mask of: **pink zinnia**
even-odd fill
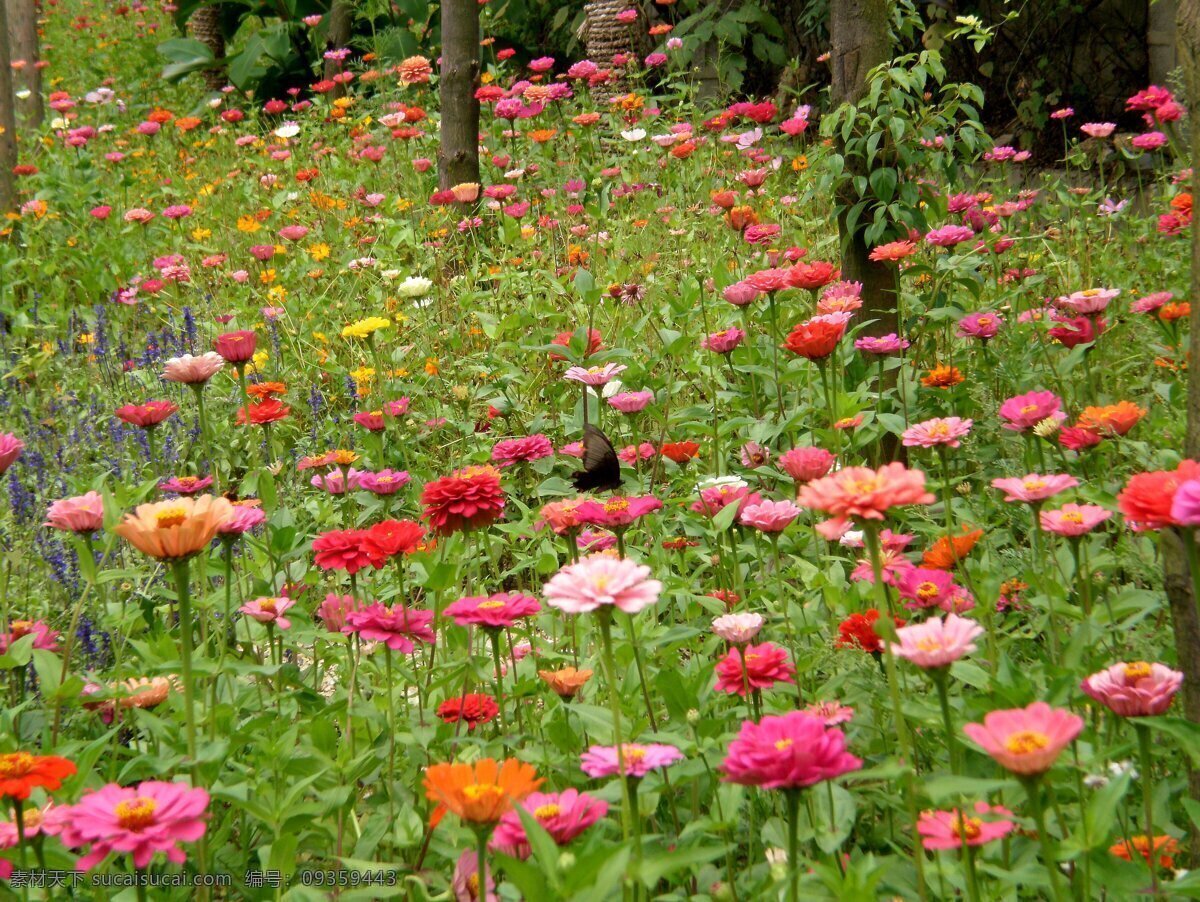
[[[997,335],[1003,320],[1003,316],[994,312],[974,312],[965,316],[958,321],[956,334],[960,337],[968,337],[980,339],[986,342]]]
[[[103,499],[99,492],[90,491],[86,494],[54,501],[47,510],[44,526],[80,534],[92,533],[102,529],[104,513]]]
[[[597,779],[621,774],[633,778],[642,778],[652,770],[667,767],[683,759],[685,755],[672,745],[623,743],[620,750],[624,766],[622,770],[616,746],[591,746],[581,757],[581,769],[589,776]]]
[[[779,457],[777,462],[794,481],[804,483],[827,475],[833,466],[836,457],[830,452],[820,447],[801,447],[790,450]]]
[[[929,244],[941,247],[951,247],[975,237],[975,233],[970,227],[951,224],[929,231],[925,236],[925,241]]]
[[[627,559],[620,559],[594,554],[563,568],[545,584],[544,595],[550,605],[571,614],[585,613],[603,606],[614,606],[627,613],[635,613],[657,602],[662,588],[661,582],[649,578],[650,568]]]
[[[1083,719],[1067,710],[1054,708],[1043,702],[1035,702],[1025,708],[993,711],[986,715],[983,723],[970,723],[963,726],[963,732],[1006,769],[1018,775],[1036,775],[1048,771],[1064,748],[1071,743],[1083,728]]]
[[[357,487],[376,495],[392,495],[409,483],[411,478],[407,471],[397,471],[385,469],[377,472],[365,471],[358,474]]]
[[[900,597],[906,600],[906,607],[913,610],[940,606],[954,595],[957,588],[949,571],[941,569],[909,566],[897,574],[896,584]]]
[[[832,519],[820,525],[819,530],[827,537],[844,534],[851,518],[870,521],[882,521],[891,507],[912,504],[929,504],[936,500],[934,495],[926,491],[924,473],[906,468],[902,463],[892,462],[876,470],[866,467],[848,467],[826,477],[809,482],[800,489],[798,503],[802,506],[832,514]]]
[[[566,371],[564,378],[570,381],[579,382],[587,386],[596,387],[605,385],[626,369],[624,365],[609,363],[604,365],[586,368],[578,366],[573,366]]]
[[[1200,525],[1200,480],[1192,479],[1180,484],[1172,497],[1170,511],[1170,519],[1174,525],[1192,527]]]
[[[346,613],[346,623],[341,632],[348,634],[358,634],[362,640],[384,642],[391,650],[406,654],[412,653],[415,648],[413,639],[427,643],[433,643],[435,638],[431,625],[435,616],[432,611],[385,606],[377,601],[356,611]]]
[[[1007,819],[1013,816],[1010,810],[1001,806],[992,806],[980,800],[973,806],[978,817],[966,815],[960,810],[928,810],[921,813],[917,827],[924,848],[928,850],[947,850],[960,849],[964,843],[970,846],[980,846],[1008,835],[1016,826],[1014,821]]]
[[[76,862],[77,869],[86,871],[99,864],[111,853],[131,855],[134,867],[144,869],[150,865],[156,853],[163,852],[169,861],[181,865],[187,858],[178,843],[195,841],[205,834],[209,794],[202,788],[191,788],[187,784],[158,781],[145,781],[132,788],[111,784],[84,795],[78,803],[56,812],[56,820],[62,825],[61,842],[72,848],[91,843],[91,850]]]
[[[25,446],[22,440],[12,433],[1,433],[0,438],[0,474],[6,472],[19,456]]]
[[[14,620],[9,623],[10,633],[0,633],[0,654],[6,654],[13,644],[26,636],[33,635],[32,649],[58,651],[59,631],[53,630],[43,621]]]
[[[1083,133],[1092,138],[1104,138],[1109,136],[1116,130],[1116,123],[1104,122],[1102,123],[1087,123],[1082,125],[1080,129]]]
[[[724,289],[722,295],[726,301],[735,306],[742,307],[746,306],[755,300],[760,295],[760,290],[747,279],[728,286]]]
[[[700,499],[691,505],[692,511],[714,517],[723,509],[733,503],[738,503],[739,514],[752,504],[756,504],[762,501],[761,496],[751,491],[747,485],[743,483],[732,484],[727,483],[700,489]]]
[[[1051,391],[1035,391],[1009,398],[1003,402],[999,410],[1000,417],[1006,421],[1002,427],[1011,431],[1025,432],[1031,430],[1049,417],[1061,421],[1067,416],[1061,410],[1061,399]]]
[[[1112,516],[1112,512],[1098,505],[1082,505],[1068,503],[1058,510],[1041,511],[1039,515],[1040,526],[1043,530],[1067,537],[1077,537],[1089,532]]]
[[[608,399],[608,405],[622,413],[629,414],[640,412],[655,399],[653,393],[649,391],[639,391],[635,392],[623,392]]]
[[[745,338],[746,334],[743,330],[736,328],[732,328],[709,334],[701,341],[701,348],[720,354],[730,354],[734,350],[739,347]]]
[[[957,417],[931,419],[914,425],[905,430],[902,436],[904,446],[929,448],[942,446],[957,448],[962,444],[959,440],[968,434],[973,424],[972,419],[962,419]]]
[[[528,462],[551,456],[554,452],[550,440],[543,434],[536,434],[530,436],[499,441],[492,447],[491,460],[503,466],[507,466],[521,462]]]
[[[896,632],[898,643],[894,644],[885,642],[885,646],[891,653],[903,658],[924,669],[932,669],[946,667],[963,656],[977,650],[973,640],[983,633],[983,628],[974,622],[951,613],[944,619],[933,618],[924,622],[899,628]]]
[[[533,793],[518,803],[553,839],[557,845],[565,845],[607,814],[607,802],[569,788],[561,793]],[[509,810],[503,814],[493,833],[489,844],[491,848],[523,859],[529,857],[531,849],[524,827],[516,810]]]
[[[794,711],[782,716],[764,716],[759,723],[744,721],[738,736],[730,744],[727,755],[721,766],[725,781],[771,789],[793,789],[805,787],[860,769],[863,761],[846,751],[845,735],[836,727],[827,727],[822,719],[801,711]]]
[[[538,614],[541,610],[540,603],[531,596],[516,592],[506,592],[483,596],[462,597],[445,608],[443,615],[452,619],[460,626],[478,625],[488,629],[500,629],[512,627],[518,619],[529,617]]]
[[[232,516],[218,528],[218,535],[224,537],[234,537],[239,536],[264,523],[267,515],[261,508],[242,503],[234,503]]]
[[[788,527],[803,511],[789,500],[765,501],[745,506],[738,517],[742,525],[749,526],[766,533],[779,533]]]
[[[851,721],[854,715],[854,709],[849,706],[843,705],[836,701],[820,701],[812,704],[801,710],[805,713],[822,720],[826,727],[834,726]]]
[[[893,354],[907,349],[910,345],[910,341],[900,338],[895,332],[882,336],[868,336],[856,339],[853,346],[862,352],[877,355]]]
[[[334,633],[340,633],[345,625],[348,614],[358,609],[358,603],[352,595],[339,595],[329,592],[315,613],[328,631]]]
[[[1081,683],[1081,688],[1087,695],[1103,704],[1115,714],[1125,717],[1157,716],[1165,713],[1182,684],[1183,674],[1161,664],[1139,661],[1130,663],[1119,663],[1089,676]]]
[[[1067,296],[1059,297],[1053,302],[1057,308],[1068,310],[1079,315],[1092,316],[1104,312],[1112,300],[1120,294],[1120,289],[1108,289],[1098,288],[1078,291]]]
[[[992,480],[991,486],[1005,492],[1005,502],[1016,502],[1037,503],[1078,485],[1078,481],[1075,477],[1065,474],[1055,474],[1041,475],[1032,473],[1022,477],[998,478]]]
[[[630,497],[614,496],[605,501],[587,500],[577,505],[574,511],[575,517],[580,523],[607,529],[619,529],[628,526],[647,514],[662,509],[663,505],[660,499],[653,496]]]
[[[238,610],[252,619],[264,624],[272,624],[283,630],[289,629],[292,621],[282,616],[287,610],[295,604],[295,600],[285,597],[260,597],[241,606]]]
[[[764,624],[764,617],[756,613],[743,613],[726,614],[716,618],[712,622],[713,632],[722,639],[734,645],[744,645],[750,642],[758,633]]]
[[[716,666],[717,691],[744,696],[751,690],[771,689],[777,682],[794,683],[795,666],[788,660],[788,654],[786,650],[769,642],[730,650]]]

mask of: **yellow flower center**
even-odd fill
[[[139,797],[132,800],[123,801],[117,804],[114,811],[120,826],[125,829],[137,831],[145,828],[153,823],[155,812],[158,806],[155,800],[144,797]]]
[[[930,436],[943,437],[950,435],[950,431],[948,425],[944,423],[939,423],[930,429]]]
[[[260,601],[260,610],[266,613],[273,614],[277,614],[277,603],[278,599],[274,598],[265,598]]]
[[[775,741],[775,749],[782,751],[789,748],[794,744],[792,738],[783,738]]]
[[[960,839],[971,840],[978,838],[982,832],[982,821],[976,818],[963,816],[961,813],[955,816],[954,830]]]
[[[917,646],[921,651],[928,652],[940,651],[946,647],[941,640],[934,637],[927,637],[918,641]]]
[[[359,455],[355,452],[348,450],[339,449],[334,451],[332,455],[333,462],[339,465],[348,465],[358,461]]]
[[[187,518],[186,508],[182,507],[170,507],[159,511],[155,516],[156,524],[157,528],[163,529],[176,527],[184,523]]]
[[[534,816],[538,821],[547,820],[558,816],[561,812],[560,806],[556,804],[551,803],[538,807],[534,812]]]
[[[13,639],[18,639],[30,633],[33,627],[33,622],[25,620],[11,621],[11,631]]]
[[[32,770],[34,762],[33,755],[23,752],[0,755],[0,777],[9,778],[24,776]]]
[[[504,796],[504,791],[498,784],[487,784],[472,784],[464,787],[462,791],[464,796],[470,801],[483,801]]]
[[[1046,485],[1044,480],[1040,479],[1027,479],[1023,481],[1023,485],[1026,490],[1032,491],[1044,489]]]
[[[1034,753],[1047,747],[1050,741],[1047,735],[1037,731],[1023,730],[1012,733],[1005,741],[1005,748],[1010,752],[1017,755],[1025,755]]]
[[[623,750],[624,758],[628,761],[640,761],[644,759],[647,751],[643,748],[635,746],[626,746]]]
[[[1150,663],[1143,661],[1139,661],[1126,664],[1124,670],[1126,681],[1134,681],[1144,679],[1150,677],[1152,673],[1152,667]]]
[[[605,502],[604,508],[607,513],[613,513],[627,510],[630,506],[628,500],[621,498],[613,498]]]
[[[846,488],[850,491],[856,494],[869,494],[877,491],[883,486],[883,480],[877,476],[873,476],[858,480],[849,480],[846,484]]]
[[[1061,514],[1061,520],[1068,523],[1083,524],[1083,517],[1081,513],[1072,511]]]
[[[503,608],[505,606],[505,602],[496,600],[488,600],[477,605],[477,610],[494,610]]]
[[[1029,414],[1034,412],[1038,409],[1037,405],[1030,404],[1032,405],[1026,405],[1020,408],[1020,412],[1024,414]]]
[[[22,824],[26,832],[40,828],[44,818],[42,813],[39,809],[33,808],[24,808],[22,811]]]
[[[924,600],[937,597],[939,593],[939,588],[937,584],[931,581],[923,581],[917,586],[916,593],[918,597]]]

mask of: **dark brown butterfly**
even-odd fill
[[[584,427],[582,460],[583,469],[575,473],[573,479],[574,487],[579,491],[594,491],[615,490],[621,485],[620,464],[612,443],[602,431],[587,423]]]

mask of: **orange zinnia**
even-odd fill
[[[501,763],[489,758],[472,763],[439,763],[426,768],[424,783],[428,798],[439,803],[432,817],[435,824],[448,809],[465,821],[475,824],[492,824],[498,822],[503,814],[512,808],[513,803],[523,799],[536,789],[543,781],[535,776],[536,772],[533,767],[514,758],[506,759]]]
[[[165,561],[183,560],[206,548],[215,536],[218,529],[233,515],[233,507],[226,498],[208,495],[193,498],[185,497],[167,501],[140,505],[113,529],[136,548],[151,557]]]
[[[922,561],[923,566],[934,569],[948,570],[953,568],[958,561],[966,557],[984,533],[982,529],[970,531],[967,526],[963,526],[963,533],[959,535],[941,537],[924,553]]]
[[[282,382],[260,382],[247,387],[247,394],[257,399],[264,399],[283,394],[286,390],[286,385]]]
[[[1151,845],[1153,846],[1153,854],[1158,855],[1158,865],[1166,869],[1174,866],[1173,855],[1177,853],[1179,849],[1177,841],[1169,835],[1158,835],[1154,837],[1152,843],[1146,835],[1135,835],[1128,842],[1123,840],[1110,847],[1110,853],[1127,861],[1133,861],[1130,845],[1134,853],[1138,854],[1149,864],[1152,856]]]
[[[573,698],[587,681],[593,676],[593,671],[589,669],[579,670],[573,667],[566,667],[556,671],[542,670],[538,671],[539,676],[560,698],[567,699]]]
[[[929,373],[921,378],[922,386],[934,388],[950,388],[964,381],[964,378],[958,368],[947,365],[937,365]]]
[[[37,756],[24,752],[0,754],[0,798],[26,800],[34,787],[43,787],[52,791],[58,789],[64,779],[76,773],[76,766],[69,760],[56,756]]]
[[[1146,410],[1129,401],[1121,401],[1116,404],[1099,407],[1086,407],[1079,418],[1077,426],[1102,434],[1125,436],[1145,414]]]

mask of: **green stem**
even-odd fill
[[[1143,796],[1144,816],[1143,830],[1148,844],[1148,852],[1147,856],[1151,878],[1151,896],[1157,898],[1159,894],[1153,823],[1153,764],[1152,741],[1149,729],[1142,723],[1134,721],[1134,726],[1138,738]]]
[[[625,772],[625,763],[621,732],[620,696],[616,678],[616,667],[611,635],[612,608],[604,607],[597,612],[602,641],[602,654],[609,690],[609,701],[613,724],[613,736],[618,762],[618,768],[623,778]],[[633,805],[627,780],[622,779],[623,796],[622,821],[623,839],[634,836],[634,851],[639,863],[641,855],[640,826],[632,817]]]
[[[1054,846],[1046,826],[1044,807],[1041,800],[1040,783],[1041,774],[1023,778],[1023,782],[1033,810],[1043,860],[1049,879],[1051,898],[1056,902],[1062,900]]]
[[[785,789],[785,802],[788,824],[788,869],[789,879],[788,896],[789,902],[798,902],[799,896],[799,880],[800,876],[798,835],[799,831],[799,807],[801,790],[794,788]]]
[[[181,644],[181,674],[184,692],[186,742],[187,752],[193,773],[193,785],[199,785],[198,780],[196,757],[196,741],[194,699],[194,688],[192,676],[192,659],[193,643],[191,602],[188,559],[175,560],[172,565],[176,583]]]

